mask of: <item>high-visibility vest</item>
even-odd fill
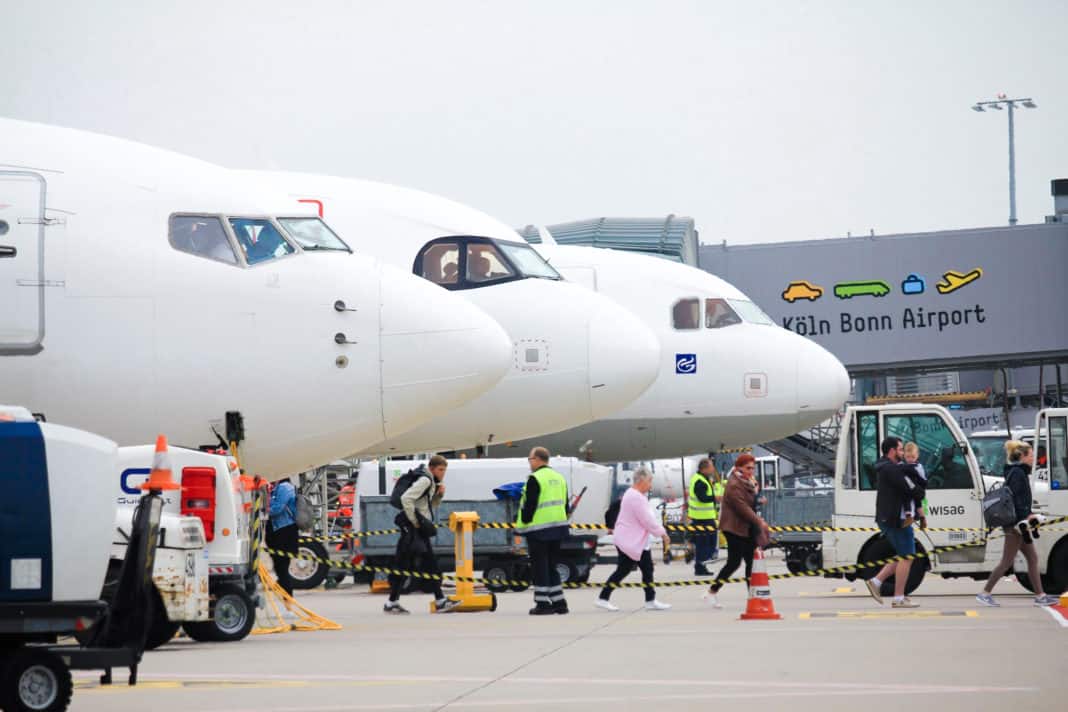
[[[717,517],[717,508],[715,502],[701,502],[696,495],[696,486],[699,481],[704,481],[713,495],[715,495],[715,488],[718,483],[713,483],[700,473],[697,473],[691,477],[688,500],[688,512],[691,519],[696,521],[711,520]]]
[[[549,467],[545,466],[532,473],[539,486],[539,500],[532,521],[525,524],[521,521],[522,511],[525,505],[527,493],[525,484],[521,496],[515,524],[516,533],[524,534],[543,529],[566,525],[568,520],[566,508],[568,494],[566,481],[562,475]]]

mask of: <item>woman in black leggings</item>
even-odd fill
[[[755,536],[758,530],[768,531],[768,525],[757,513],[753,507],[758,493],[755,478],[755,458],[749,454],[743,454],[736,461],[725,488],[720,514],[719,527],[727,540],[728,554],[727,561],[717,575],[717,580],[704,596],[705,603],[716,608],[722,608],[717,595],[723,584],[718,582],[730,578],[744,561],[746,579],[750,579],[756,543]]]

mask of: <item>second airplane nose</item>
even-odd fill
[[[850,395],[850,378],[844,366],[833,354],[814,342],[803,337],[797,337],[802,342],[798,349],[798,407],[801,428],[809,427],[826,419],[841,408]]]
[[[508,371],[512,358],[512,344],[507,334],[495,320],[464,298],[395,268],[383,267],[381,296],[381,346],[383,417],[386,438],[394,437],[477,397],[494,386]]]
[[[624,408],[640,395],[656,380],[660,365],[660,343],[655,333],[640,319],[628,310],[602,295],[592,294],[596,298],[596,309],[592,312],[589,324],[589,374],[591,393],[591,407],[594,420],[607,417]]]

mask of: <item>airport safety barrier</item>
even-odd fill
[[[264,551],[286,557],[327,564],[339,568],[397,575],[428,580],[523,587],[531,586],[532,582],[526,581],[447,574],[435,574],[362,564],[335,561],[306,554],[282,551],[264,547]],[[769,580],[781,580],[806,577],[820,577],[854,573],[899,561],[927,559],[937,554],[986,545],[990,540],[1005,536],[999,528],[993,535],[974,541],[940,547],[910,555],[903,555],[839,566],[795,573],[769,574]],[[568,582],[561,584],[564,589],[601,588],[626,589],[652,587],[659,588],[720,585],[725,585],[746,582],[745,576],[726,579],[718,579],[711,577],[701,577],[687,580],[655,581],[648,584],[639,581],[614,583],[602,582]],[[1052,526],[1068,522],[1068,515],[1046,521],[1038,527],[1046,531],[1064,531]],[[941,531],[989,531],[972,529],[942,529]],[[870,529],[849,529],[846,531],[873,531]]]
[[[810,524],[775,526],[770,526],[768,531],[775,533],[869,532],[876,533],[882,531],[877,527],[833,527],[827,522],[815,522]],[[351,532],[339,535],[311,537],[300,537],[299,543],[316,542],[330,543],[355,538],[395,534],[401,531],[397,528]],[[699,532],[716,532],[718,528],[705,525],[681,524],[665,524],[664,528],[670,531]],[[933,532],[954,532],[977,533],[988,531],[988,528],[950,527],[927,527],[922,531]],[[611,531],[605,524],[587,524],[571,523],[568,528],[575,530]],[[514,528],[514,522],[479,522],[478,528],[509,529]],[[1051,528],[1048,521],[1044,526],[1047,531],[1067,531],[1068,527]],[[437,527],[447,527],[446,523],[437,523]],[[920,529],[918,522],[914,527]]]

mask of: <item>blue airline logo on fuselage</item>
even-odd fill
[[[676,374],[695,374],[697,371],[697,358],[696,354],[688,354],[676,353],[675,368]]]

